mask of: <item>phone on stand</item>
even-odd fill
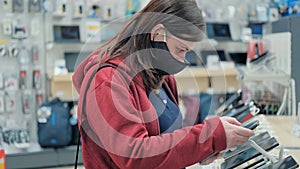
[[[259,126],[259,120],[252,120],[254,121],[250,121],[248,122],[242,123],[242,127],[249,128],[247,129],[253,130],[257,127]]]
[[[248,161],[262,154],[256,150],[256,149],[252,147],[244,151],[239,154],[227,159],[222,163],[221,168],[224,169],[234,168],[239,166]],[[273,137],[272,137],[257,144],[266,151],[268,151],[278,146],[279,144],[277,140]]]
[[[292,156],[289,156],[285,158],[278,162],[272,165],[274,166],[271,166],[275,169],[294,169],[299,167],[298,163],[295,160]]]
[[[214,112],[218,115],[227,110],[231,105],[239,100],[241,100],[242,96],[242,92],[243,91],[239,90],[238,91],[226,100],[226,101]]]
[[[225,153],[223,157],[225,160],[230,158],[250,148],[251,146],[249,141],[248,141],[243,144],[238,146],[232,151],[230,150]],[[258,144],[263,141],[268,139],[271,138],[270,134],[266,131],[267,132],[260,133],[257,135],[252,136],[251,139],[252,140]]]
[[[210,155],[206,158],[203,160],[199,162],[202,163],[217,155],[220,153],[224,153],[222,151],[220,152],[214,152],[214,153]]]
[[[244,112],[249,112],[250,110],[249,111],[249,107],[248,105],[245,105],[241,106],[237,108],[231,109],[227,111],[222,114],[223,116],[236,117]]]
[[[259,121],[258,120],[254,120],[254,121],[247,122],[242,124],[242,126],[251,130],[253,130],[259,125]],[[202,159],[201,163],[208,160],[208,159],[213,157],[214,156],[215,156],[221,152],[216,152],[212,154],[203,160]]]
[[[253,169],[258,167],[264,164],[265,163],[265,159],[264,158],[260,158],[256,160],[252,163],[246,166],[243,166],[243,169]]]

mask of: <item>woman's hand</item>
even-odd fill
[[[255,133],[251,130],[240,126],[242,124],[235,119],[236,118],[228,117],[220,117],[221,120],[225,130],[226,136],[227,149],[230,148],[232,148],[244,143],[245,142]]]

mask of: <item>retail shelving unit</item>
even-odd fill
[[[179,91],[179,93],[192,94],[197,94],[201,92],[205,92],[210,88],[211,88],[216,92],[225,92],[232,89],[237,90],[239,89],[239,85],[237,79],[237,72],[235,68],[227,68],[215,70],[211,70],[204,67],[189,67],[177,74],[175,76],[177,83]]]
[[[65,148],[51,149],[53,148],[51,148],[33,152],[28,152],[13,154],[9,154],[7,155],[6,164],[7,169],[13,169],[32,168],[53,167],[70,165],[70,166],[74,165],[75,160],[76,146],[69,146]],[[81,153],[79,153],[79,159],[78,164],[83,164],[82,160]]]

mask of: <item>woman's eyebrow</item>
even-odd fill
[[[185,42],[181,40],[175,37],[175,38],[179,43],[180,48],[184,48],[190,51],[190,49],[191,51],[193,47],[191,47],[185,43],[183,43]]]
[[[184,48],[188,50],[189,50],[193,49],[191,48],[187,45],[186,45],[183,43],[181,43],[180,46],[182,48]]]

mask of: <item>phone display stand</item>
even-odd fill
[[[266,151],[258,145],[252,140],[250,140],[250,145],[262,154],[264,161],[261,165],[256,168],[261,169],[291,169],[298,168],[299,166],[298,164],[292,156],[288,156],[284,158],[283,157],[283,151],[284,151],[283,147],[281,147],[278,155],[277,158]]]
[[[241,122],[243,127],[248,128],[255,131],[255,135],[250,138],[247,142],[233,149],[226,151],[223,157],[223,162],[220,167],[221,169],[236,168],[245,168],[250,169],[254,168],[261,169],[293,169],[299,167],[298,163],[296,162],[294,158],[284,151],[283,147],[279,143],[275,138],[276,138],[271,128],[264,115],[258,115],[260,110],[253,101],[245,103],[242,102],[241,91],[238,92],[226,100],[215,112],[216,115],[221,116],[227,116],[236,118],[237,120]],[[275,148],[279,146],[281,148]]]
[[[242,95],[241,91],[238,91],[225,101],[224,104],[219,107],[215,112],[216,115],[221,116],[227,116],[236,118],[238,121],[243,123],[250,120],[251,119],[257,115],[260,111],[260,110],[255,104],[253,101],[251,101],[247,103],[243,103],[242,100]]]
[[[236,168],[244,168],[251,169],[249,168],[262,169],[293,169],[299,167],[298,163],[295,160],[292,156],[288,155],[283,156],[284,150],[282,146],[280,147],[279,151],[276,155],[272,150],[280,144],[277,141],[274,137],[267,139],[270,141],[264,142],[260,141],[258,144],[257,140],[252,138],[247,141],[248,145],[242,147],[235,151],[229,155],[228,154],[224,156],[224,161],[221,165],[221,169]]]

